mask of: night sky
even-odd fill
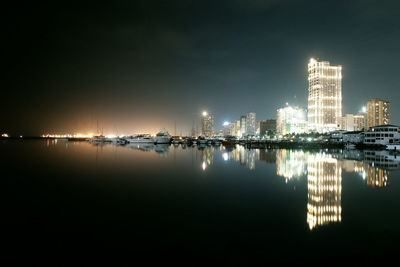
[[[248,112],[257,112],[257,120],[274,118],[277,108],[289,103],[307,107],[307,64],[310,56],[343,66],[343,113],[356,113],[369,99],[376,97],[392,101],[392,123],[400,125],[400,1],[290,1],[286,0],[176,1],[112,1],[106,6],[95,2],[90,4],[54,1],[55,5],[17,2],[8,7],[2,7],[1,61],[3,66],[0,107],[0,131],[12,134],[35,135],[46,133],[96,132],[97,120],[106,133],[125,134],[137,132],[155,132],[165,126],[173,135],[175,120],[178,133],[188,134],[194,120],[197,125],[201,112],[205,110],[215,114],[218,127],[225,120],[231,121]]]

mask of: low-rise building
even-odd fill
[[[329,140],[331,142],[338,143],[342,143],[343,141],[343,133],[347,132],[343,130],[338,130],[331,132],[331,134]]]
[[[364,144],[371,145],[386,145],[400,142],[400,134],[399,127],[394,125],[382,125],[378,126],[375,126],[370,128],[370,130],[364,133],[365,137],[364,138]]]
[[[362,114],[357,114],[355,115],[351,114],[347,114],[342,117],[341,116],[340,124],[340,128],[341,130],[350,131],[360,131],[365,130],[365,116]]]
[[[342,135],[342,142],[344,143],[361,144],[363,143],[364,139],[364,132],[362,131],[347,131],[349,132],[344,132]]]
[[[276,120],[272,119],[268,120],[261,120],[259,123],[259,127],[260,129],[259,134],[260,136],[275,135],[276,133]]]

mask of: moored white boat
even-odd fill
[[[155,143],[154,138],[147,134],[140,134],[138,135],[132,136],[128,136],[122,137],[129,143]]]
[[[163,129],[159,131],[154,139],[154,142],[157,144],[166,144],[170,143],[171,139],[171,137],[167,130],[165,129]]]
[[[197,144],[206,144],[208,140],[203,136],[199,136],[197,139]]]

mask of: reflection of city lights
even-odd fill
[[[342,187],[341,183],[342,179],[342,167],[338,160],[331,157],[331,155],[327,155],[324,153],[317,153],[319,154],[309,156],[307,164],[308,174],[307,181],[308,179],[308,187],[307,220],[310,230],[314,229],[315,227],[327,224],[333,222],[341,222],[341,195]]]
[[[308,155],[302,151],[295,151],[282,149],[276,152],[276,161],[277,175],[284,177],[286,179],[286,183],[290,179],[295,178],[299,178],[306,174],[306,170],[307,166],[306,162],[308,157]]]
[[[224,161],[228,161],[229,157],[228,153],[224,152],[226,153],[223,153],[223,157]]]
[[[202,165],[202,169],[205,170],[206,168],[206,162],[203,161]]]

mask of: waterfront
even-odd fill
[[[138,144],[129,146],[95,145],[85,142],[71,142],[52,140],[3,140],[0,144],[6,203],[4,226],[9,251],[17,251],[29,259],[49,260],[53,256],[70,260],[83,256],[89,262],[94,259],[115,260],[111,255],[111,251],[127,256],[134,262],[142,257],[149,261],[158,260],[156,256],[175,260],[189,257],[193,263],[205,258],[228,263],[244,263],[266,261],[307,261],[311,258],[338,262],[351,255],[355,261],[380,260],[383,254],[388,260],[398,248],[400,216],[398,212],[400,205],[400,157],[387,151],[326,149],[310,150],[248,149],[240,145],[229,147]]]

